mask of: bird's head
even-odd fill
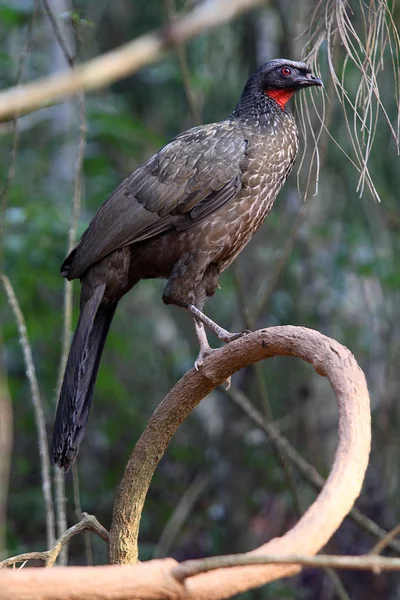
[[[322,80],[313,75],[310,69],[305,63],[293,61],[285,59],[274,59],[264,64],[255,71],[248,81],[243,92],[242,97],[239,104],[245,105],[252,100],[262,100],[263,97],[269,97],[283,110],[287,103],[296,91],[306,87],[315,86],[323,86]]]

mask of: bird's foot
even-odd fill
[[[195,315],[194,320],[196,332],[199,341],[200,349],[199,353],[195,361],[194,366],[198,372],[203,365],[204,359],[213,353],[215,351],[209,345],[204,326],[208,326],[217,336],[220,339],[226,343],[231,342],[251,332],[247,330],[237,333],[232,333],[224,329],[210,319],[194,306],[191,306],[192,310],[188,308],[189,312]],[[230,375],[224,383],[226,391],[231,387],[231,377]]]
[[[232,333],[223,328],[216,323],[196,307],[194,305],[190,305],[186,308],[193,316],[195,318],[195,322],[199,321],[217,336],[222,342],[228,343],[233,341],[251,332],[248,330],[236,333]]]
[[[242,332],[232,333],[226,330],[221,328],[223,335],[219,335],[215,332],[218,337],[222,341],[226,343],[229,343],[233,341],[251,333],[251,331],[249,330],[243,330]]]
[[[197,371],[203,366],[204,360],[207,357],[215,350],[209,347],[207,348],[201,348],[197,357],[194,363],[194,366]]]
[[[201,349],[194,363],[194,368],[198,371],[200,370],[203,365],[204,361],[205,357],[206,358],[216,350],[209,347],[206,349]],[[224,385],[226,390],[230,390],[229,389],[231,385],[231,376],[230,376],[220,385]]]

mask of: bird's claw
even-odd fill
[[[211,349],[208,351],[200,351],[199,354],[194,363],[194,368],[198,371],[200,370],[203,365],[204,361],[204,357],[205,358],[211,354],[214,350],[215,349]],[[229,376],[221,385],[225,385],[225,390],[229,390],[231,386],[231,376]]]
[[[226,342],[224,343],[229,343],[233,341],[251,333],[251,331],[249,330],[243,330],[242,332],[234,333],[227,332],[222,336],[220,337],[221,341]]]
[[[225,386],[225,390],[228,391],[230,389],[231,385],[231,376],[230,376],[223,382],[222,386],[223,385]]]
[[[204,360],[207,356],[209,356],[213,351],[212,347],[208,349],[201,350],[203,349],[201,349],[194,363],[194,368],[198,371],[203,366]]]

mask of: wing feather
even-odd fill
[[[246,154],[247,142],[230,121],[197,127],[178,136],[121,183],[111,196],[99,209],[79,242],[62,266],[62,273],[70,279],[79,277],[93,264],[114,250],[155,236],[172,229],[183,230],[193,226],[232,199],[241,189],[243,173],[247,167]]]

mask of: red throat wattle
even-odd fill
[[[272,98],[283,110],[287,103],[294,94],[295,90],[291,89],[273,89],[265,92],[268,97]]]

